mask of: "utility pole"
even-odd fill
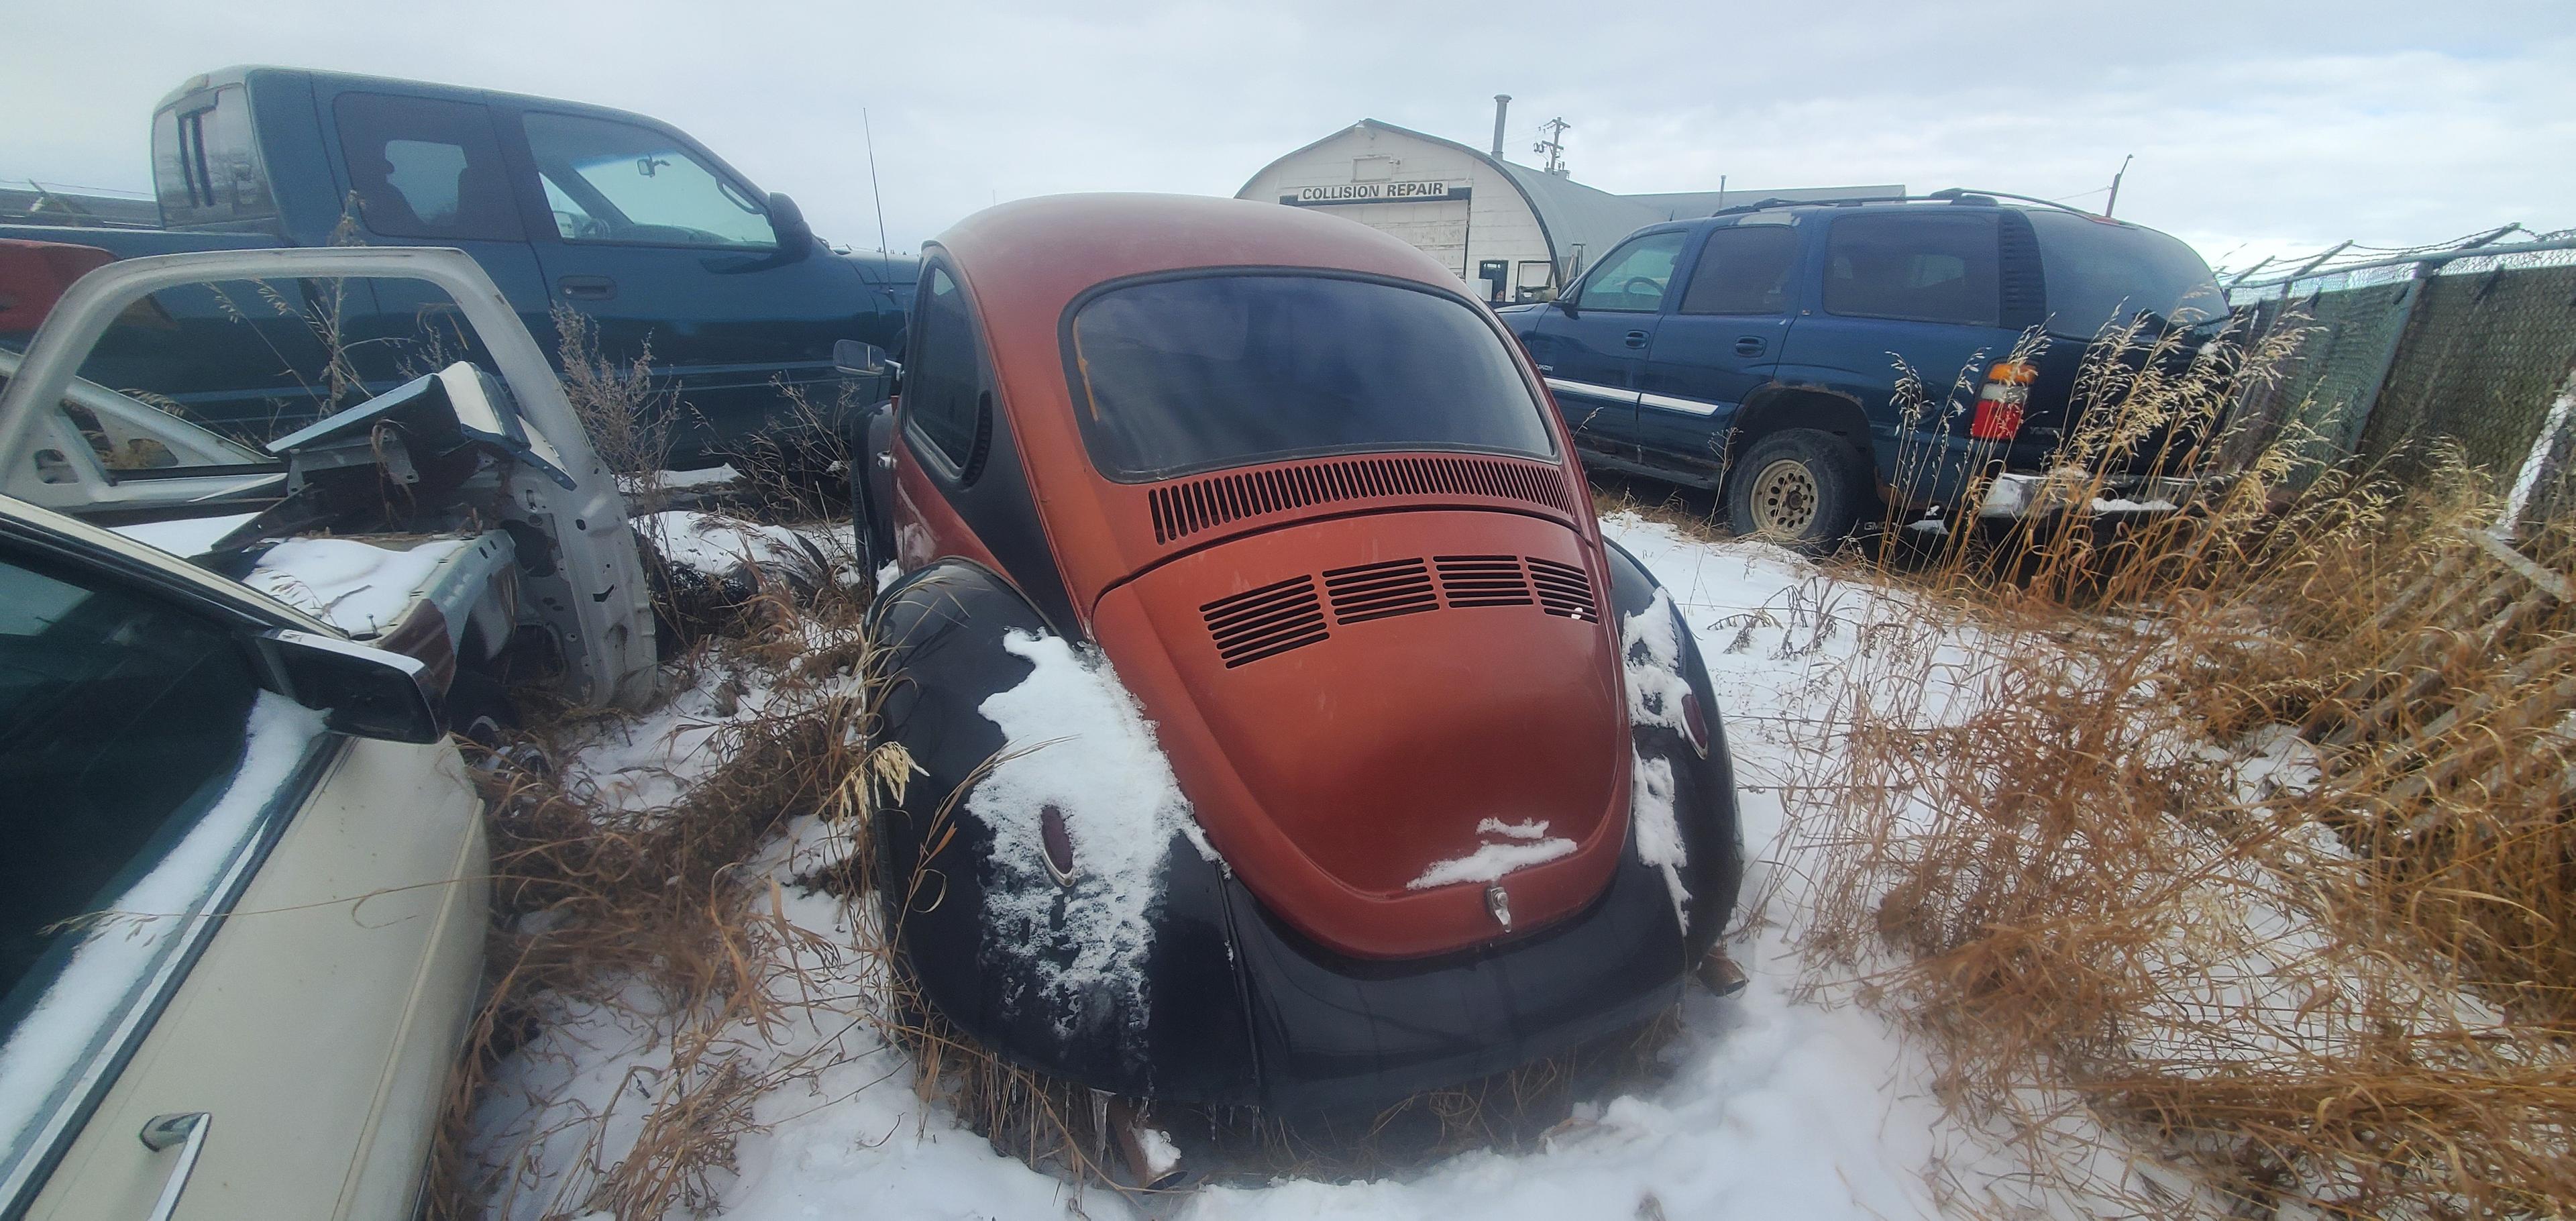
[[[1572,126],[1559,116],[1541,124],[1541,130],[1547,133],[1548,138],[1534,144],[1533,151],[1545,155],[1543,171],[1551,175],[1564,176],[1567,172],[1563,165],[1562,156],[1563,151],[1562,134]]]
[[[2128,166],[2133,158],[2134,154],[2125,155],[2121,166],[2115,174],[2105,206],[2103,214],[2105,218],[2110,218],[2113,214],[2122,179]]]

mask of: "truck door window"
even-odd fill
[[[387,237],[519,241],[524,237],[489,111],[478,104],[349,92],[338,99],[334,107],[343,152],[362,222],[368,232]]]
[[[1823,304],[1828,312],[1839,315],[1985,326],[1997,326],[2001,311],[1998,229],[1992,214],[1928,214],[1915,210],[1836,217],[1828,236]]]
[[[1585,282],[1577,302],[1579,309],[1642,312],[1652,312],[1660,308],[1686,236],[1682,231],[1649,234],[1635,238],[1612,251]]]
[[[638,125],[583,116],[529,112],[524,127],[563,241],[716,247],[734,249],[775,249],[776,238],[764,205],[744,187],[689,150],[668,133]]]
[[[250,119],[246,90],[241,85],[233,85],[184,98],[156,113],[153,130],[154,180],[165,225],[187,226],[272,218],[276,209]]]
[[[187,611],[100,580],[90,571],[0,554],[0,783],[13,797],[0,807],[0,945],[0,1181],[45,1155],[98,1081],[83,1081],[86,1068],[111,1059],[185,963],[187,948],[210,924],[195,913],[225,901],[220,884],[233,863],[256,844],[318,727],[318,718],[260,693],[249,655],[232,633]]]
[[[1711,231],[1678,311],[1685,314],[1775,315],[1786,311],[1789,280],[1797,260],[1799,241],[1796,230],[1780,224],[1721,228]]]

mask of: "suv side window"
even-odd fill
[[[1932,214],[1918,209],[1834,218],[1827,242],[1822,305],[1836,315],[1985,326],[1997,326],[2001,311],[1998,227],[1992,214]]]
[[[907,368],[901,406],[910,423],[957,472],[961,482],[972,480],[979,442],[986,428],[991,396],[982,389],[980,345],[963,291],[944,268],[933,266],[925,277],[912,328],[912,362]]]
[[[1660,308],[1686,237],[1685,232],[1671,231],[1639,236],[1613,250],[1585,281],[1577,303],[1578,309],[1643,312],[1653,312]]]
[[[1786,312],[1788,284],[1797,264],[1800,245],[1797,230],[1787,225],[1757,225],[1717,228],[1710,233],[1678,311],[1687,314],[1774,315]]]
[[[520,241],[524,235],[490,114],[481,104],[350,92],[333,104],[342,150],[365,227],[374,234],[390,237]]]
[[[777,241],[764,203],[667,133],[639,125],[585,116],[530,112],[524,116],[525,130],[560,237],[567,242],[606,242],[774,250]]]
[[[86,570],[0,553],[0,791],[12,794],[0,812],[0,995],[0,1182],[42,1157],[82,1103],[88,1070],[118,1053],[211,923],[194,915],[230,900],[221,890],[233,864],[262,838],[272,806],[318,731],[318,717],[299,716],[259,690],[251,657],[235,634],[186,610],[106,582]]]

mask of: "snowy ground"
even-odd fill
[[[1741,806],[1755,862],[1748,884],[1752,931],[1733,933],[1736,958],[1753,973],[1750,988],[1729,1000],[1693,993],[1662,1084],[1582,1111],[1532,1155],[1462,1154],[1406,1179],[1347,1184],[1306,1181],[1214,1188],[1139,1204],[1098,1189],[1080,1191],[995,1152],[942,1106],[917,1101],[903,1057],[849,1015],[873,964],[837,949],[861,939],[838,900],[790,883],[835,849],[830,831],[809,819],[794,825],[752,867],[777,881],[788,918],[820,935],[799,964],[822,986],[785,1027],[734,1032],[742,1064],[794,1067],[798,1078],[754,1104],[759,1131],[742,1138],[716,1205],[723,1216],[766,1219],[846,1215],[967,1218],[1152,1215],[1191,1218],[1680,1218],[1685,1217],[1896,1218],[1940,1215],[1935,1199],[2012,1176],[2014,1165],[1947,1116],[1931,1096],[1927,1063],[1869,1010],[1800,1000],[1801,966],[1786,933],[1803,897],[1796,871],[1777,868],[1783,813],[1778,784],[1800,772],[1788,726],[1815,705],[1850,653],[1852,633],[1820,631],[1819,599],[1884,596],[1825,581],[1807,564],[1763,545],[1694,541],[1664,526],[1621,515],[1604,526],[1660,576],[1700,640],[1737,762]],[[526,1158],[539,1172],[508,1195],[501,1216],[575,1215],[596,1171],[622,1157],[669,1061],[652,1023],[613,1009],[577,1004],[505,1066],[477,1114],[476,1152],[488,1159]],[[604,735],[575,762],[635,804],[668,799],[692,772],[686,753],[709,725],[760,706],[758,695],[724,699],[713,676],[657,714]]]

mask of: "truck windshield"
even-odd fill
[[[2227,302],[2205,261],[2181,240],[2153,230],[2049,210],[2033,209],[2028,214],[2040,247],[2051,332],[2088,338],[2107,325],[2126,323],[2141,311],[2188,325],[2227,318]]]
[[[1536,398],[1512,360],[1503,338],[1465,303],[1422,289],[1320,274],[1213,274],[1145,282],[1104,292],[1078,307],[1071,320],[1068,367],[1078,417],[1092,461],[1107,477],[1125,481],[1302,456],[1392,450],[1474,450],[1550,459],[1556,453]]]

